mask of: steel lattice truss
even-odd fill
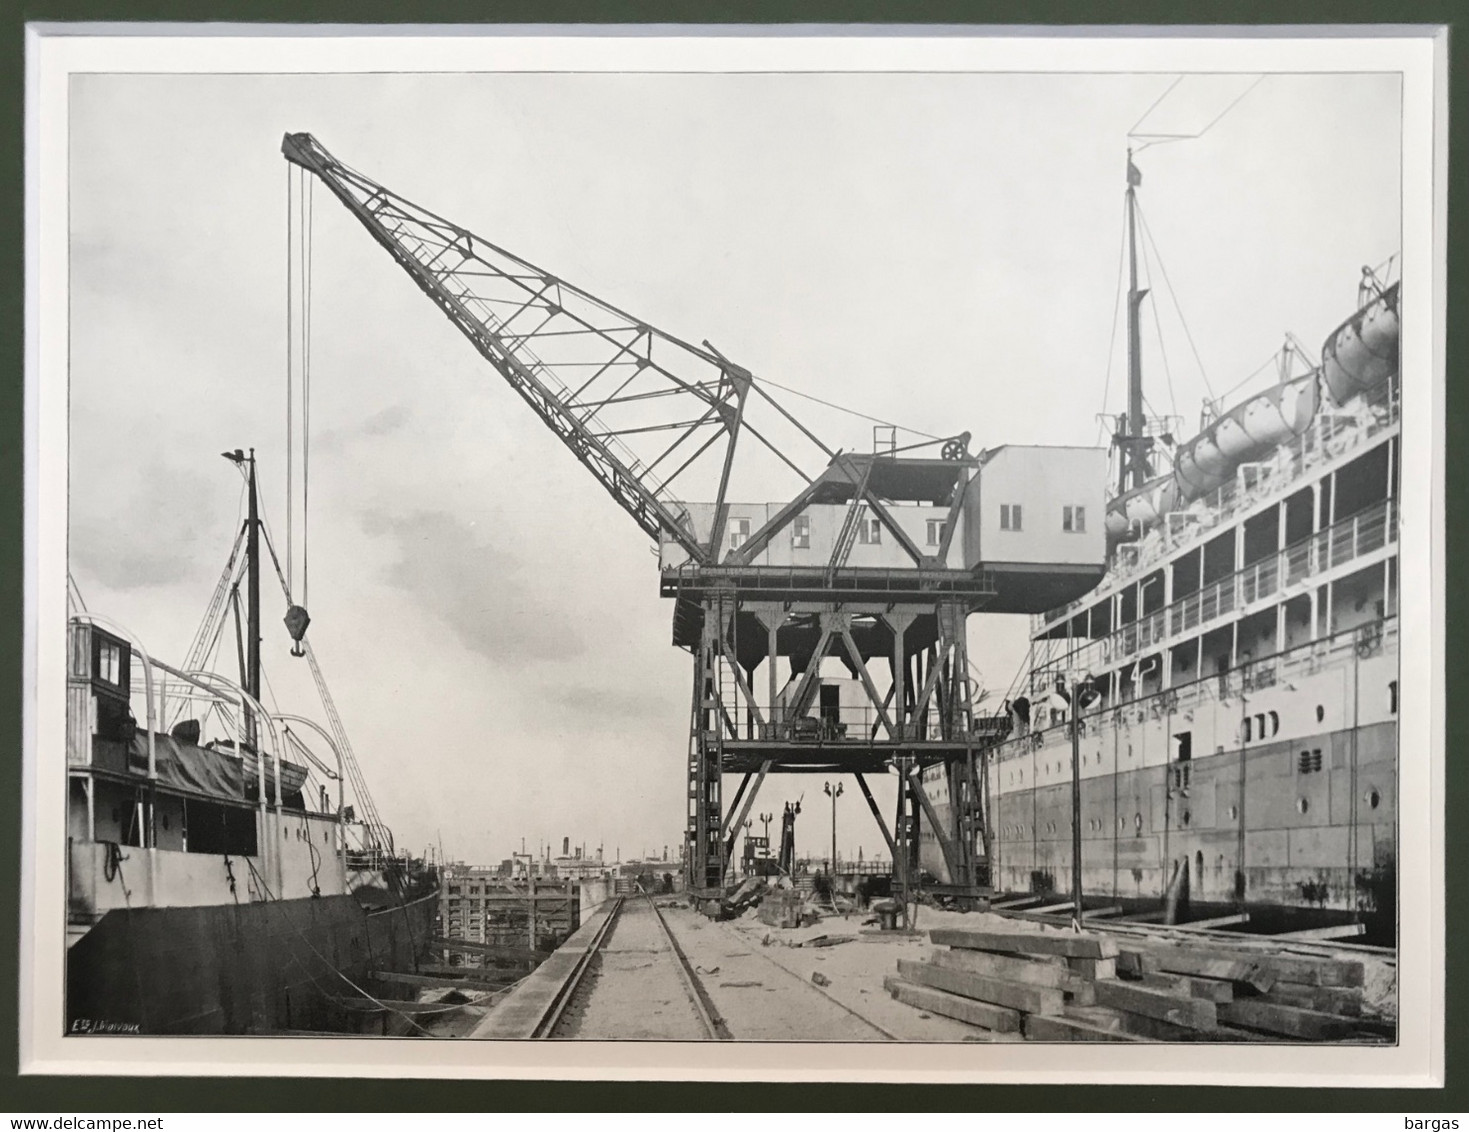
[[[744,420],[745,400],[752,388],[826,456],[832,453],[752,380],[750,373],[709,348],[697,347],[652,326],[387,189],[336,160],[310,134],[292,134],[282,142],[286,159],[315,174],[370,232],[651,538],[667,531],[700,565],[714,560],[723,534],[719,519],[706,543],[694,537],[685,498],[691,469],[700,468],[707,485],[702,498],[713,499],[722,515],[737,440],[746,431],[808,483],[811,479],[777,445]]]

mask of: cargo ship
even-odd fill
[[[266,710],[260,696],[260,555],[262,532],[255,488],[254,455],[227,453],[247,478],[250,509],[188,658],[176,667],[149,653],[145,642],[103,616],[88,612],[74,584],[69,587],[66,1027],[69,1034],[236,1034],[410,1032],[413,1024],[365,990],[374,971],[413,971],[430,944],[438,902],[436,869],[395,850],[391,834],[378,815],[305,635],[307,618],[293,606],[287,624],[321,691],[329,729],[305,717]],[[216,650],[229,608],[235,612],[240,671],[238,680],[209,669],[202,662]]]
[[[1205,415],[1199,433],[1182,441],[1143,416],[1135,216],[1139,174],[1129,155],[1127,201],[1133,264],[1129,296],[1129,404],[1112,437],[1115,477],[1104,516],[1071,517],[1071,522],[1104,521],[1108,551],[1106,573],[1090,593],[1033,618],[1026,669],[986,728],[994,738],[982,753],[985,823],[974,849],[986,862],[989,886],[999,893],[1073,893],[1073,812],[1079,816],[1082,890],[1088,903],[1180,920],[1232,913],[1261,931],[1360,922],[1365,942],[1392,944],[1396,939],[1397,840],[1399,341],[1401,285],[1387,268],[1363,271],[1348,318],[1325,338],[1317,364],[1288,343],[1270,387]],[[919,832],[923,870],[944,881],[944,858],[930,832]],[[941,814],[948,813],[947,783],[940,767],[923,776]]]

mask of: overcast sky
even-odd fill
[[[284,544],[286,168],[278,148],[284,131],[311,131],[339,158],[389,187],[687,341],[707,339],[758,376],[929,434],[972,431],[975,445],[1097,443],[1099,412],[1123,407],[1122,332],[1111,342],[1121,242],[1126,133],[1178,76],[912,75],[76,76],[71,89],[71,566],[89,607],[127,624],[157,656],[181,661],[239,526],[240,482],[220,451],[255,446],[271,523]],[[448,856],[484,863],[564,836],[628,856],[676,845],[682,835],[691,657],[670,646],[671,603],[660,601],[649,541],[334,199],[315,194],[310,544],[311,637],[383,816],[415,850],[441,839]],[[1245,94],[1202,138],[1152,147],[1140,156],[1142,209],[1214,391],[1223,392],[1260,366],[1291,330],[1312,350],[1352,311],[1359,270],[1399,251],[1399,80],[1393,76],[1186,77],[1145,120],[1149,133],[1197,133]],[[1196,426],[1205,381],[1156,266],[1144,337],[1149,403]],[[276,587],[266,585],[266,673],[281,708],[320,717],[303,661],[289,659]],[[1024,659],[1025,618],[972,618],[972,658],[998,699]],[[755,813],[805,793],[802,851],[819,851],[830,835],[819,776],[769,781]],[[870,448],[871,423],[790,397],[786,403],[833,446]],[[882,842],[852,787],[842,801],[841,851],[873,853]]]

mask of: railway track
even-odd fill
[[[598,1031],[606,1025],[604,1015],[620,1018],[656,1002],[670,1005],[668,1013],[653,1009],[646,1022],[648,1032],[638,1035],[646,1040],[730,1040],[732,1036],[662,914],[650,896],[642,891],[635,897],[618,896],[603,923],[549,1001],[529,1036],[541,1040],[609,1036]],[[633,1001],[602,1003],[595,992],[604,963],[613,957],[633,959],[618,978],[636,985],[621,988]],[[686,1014],[661,997],[676,985],[675,997],[688,1008]],[[627,929],[627,939],[619,939],[619,928]]]

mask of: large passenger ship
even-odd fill
[[[1400,284],[1387,273],[1364,270],[1350,316],[1324,340],[1319,364],[1301,365],[1299,349],[1284,349],[1274,385],[1208,420],[1191,439],[1173,444],[1142,418],[1135,275],[1129,300],[1132,389],[1113,440],[1119,471],[1105,515],[1109,565],[1100,583],[1087,595],[1033,619],[1026,674],[1002,708],[1001,739],[986,751],[984,854],[992,887],[1006,893],[1072,892],[1073,812],[1079,813],[1082,887],[1088,901],[1174,915],[1245,910],[1254,926],[1360,920],[1369,942],[1392,943],[1395,931],[1397,810],[1399,351]],[[923,869],[942,879],[943,857],[929,833],[919,835]],[[941,805],[947,801],[944,775],[930,770],[924,784]],[[1078,754],[1079,787],[1073,789],[1073,749]],[[1129,206],[1138,180],[1129,162]],[[1167,471],[1151,467],[1167,448]]]

